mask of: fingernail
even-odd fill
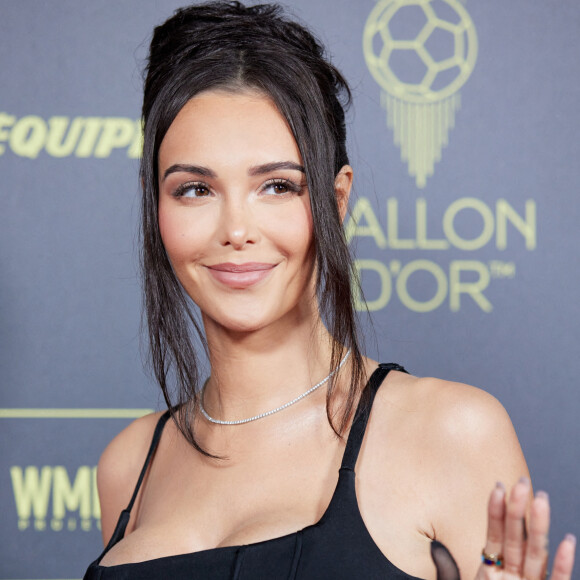
[[[566,533],[565,540],[569,542],[575,546],[577,541],[576,536],[573,534],[569,534],[571,533],[567,534]]]
[[[542,490],[540,490],[536,492],[535,497],[544,499],[547,501],[549,501],[549,497],[548,493]]]
[[[503,491],[505,491],[505,487],[503,483],[501,481],[497,481],[499,482],[496,482],[496,489]]]
[[[526,485],[527,486],[531,485],[530,484],[530,480],[528,477],[522,476],[521,478],[520,476],[519,483]]]

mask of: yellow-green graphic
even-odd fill
[[[18,518],[18,529],[22,531],[32,529],[41,532],[49,530],[54,532],[83,530],[89,532],[94,526],[100,529],[101,513],[96,480],[96,467],[84,465],[79,467],[73,477],[64,466],[11,466],[10,474]]]
[[[428,177],[433,174],[435,162],[440,161],[442,147],[447,145],[449,130],[454,127],[456,112],[460,106],[459,88],[468,80],[476,62],[478,47],[476,31],[470,16],[459,0],[379,0],[370,14],[363,33],[363,47],[366,63],[372,75],[383,90],[381,101],[387,112],[387,126],[393,130],[395,144],[400,147],[402,160],[408,163],[409,174],[415,178],[417,187],[424,188]]]

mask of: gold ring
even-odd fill
[[[482,551],[481,559],[483,563],[487,566],[493,566],[502,567],[502,556],[498,554],[490,554],[486,553],[485,548]]]

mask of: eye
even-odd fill
[[[262,188],[262,192],[268,195],[279,195],[299,193],[302,191],[302,186],[290,180],[286,179],[274,179],[265,183]]]
[[[205,197],[209,196],[211,192],[209,188],[205,183],[201,182],[188,182],[179,185],[173,193],[173,197],[179,197],[196,198]]]

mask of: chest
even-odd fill
[[[232,450],[222,460],[210,460],[188,452],[164,455],[162,461],[154,461],[135,519],[135,529],[163,529],[163,536],[187,538],[188,544],[198,550],[231,545],[253,543],[293,532],[319,520],[331,500],[338,478],[338,471],[344,446],[340,440],[328,438],[317,445],[288,444],[281,446],[275,443]]]
[[[335,496],[344,444],[333,438],[320,447],[287,446],[283,449],[262,445],[259,453],[246,453],[226,461],[187,461],[186,452],[158,454],[149,473],[134,515],[133,531],[107,554],[104,565],[150,560],[152,556],[166,557],[177,554],[199,553],[218,548],[218,553],[224,556],[229,548],[243,546],[248,559],[257,558],[263,542],[273,546],[268,540],[287,537],[279,557],[288,558],[288,553],[299,548],[288,538],[300,529],[300,547],[306,531],[306,546],[333,541],[340,553],[343,530],[350,538],[342,548],[348,550],[353,538],[363,538],[361,550],[380,564],[385,556],[390,557],[395,566],[423,578],[429,577],[431,566],[428,539],[418,532],[418,523],[425,514],[410,479],[397,486],[398,477],[390,478],[364,459],[369,453],[365,450],[357,465],[357,475],[352,474],[352,489],[342,494],[335,522],[325,527],[323,539],[311,540],[321,519],[326,517]],[[352,525],[358,526],[359,532],[353,534]],[[392,469],[396,475],[401,469]]]

